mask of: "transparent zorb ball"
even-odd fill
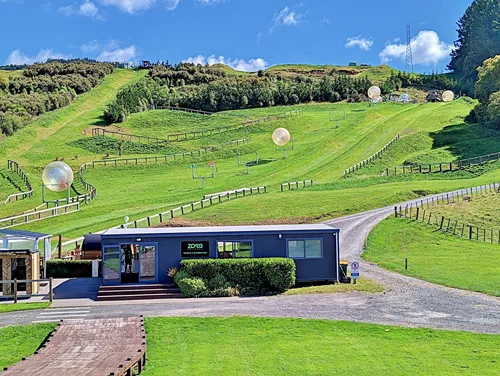
[[[57,161],[51,163],[47,165],[43,171],[42,176],[42,180],[44,185],[50,190],[55,192],[59,192],[64,191],[73,183],[74,175],[72,170],[66,163]]]
[[[442,95],[442,100],[445,102],[450,102],[454,100],[454,93],[452,91],[448,90],[446,91],[444,91]]]
[[[373,86],[368,89],[368,97],[371,99],[375,99],[380,97],[381,95],[381,91],[379,87],[377,86]]]
[[[272,139],[276,146],[283,146],[287,144],[290,140],[291,138],[290,134],[288,130],[284,128],[279,128],[275,129],[272,135]]]
[[[399,98],[401,102],[402,102],[406,103],[410,101],[410,96],[408,94],[404,93],[405,94],[401,94]]]

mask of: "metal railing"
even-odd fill
[[[53,278],[51,277],[47,279],[38,279],[30,280],[32,279],[20,280],[16,279],[10,280],[0,280],[1,285],[7,284],[11,284],[13,293],[8,295],[2,295],[2,297],[7,298],[13,298],[15,304],[17,303],[19,297],[35,297],[39,296],[44,297],[49,297],[49,301],[52,302],[54,297],[53,290]],[[25,294],[19,295],[18,286],[19,283],[38,283],[41,282],[48,282],[49,286],[49,292],[46,294],[39,294],[41,293],[33,294]]]

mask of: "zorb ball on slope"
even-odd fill
[[[57,192],[65,191],[73,182],[74,177],[72,169],[65,163],[57,161],[51,163],[47,165],[43,171],[42,175],[42,179],[43,183],[48,189],[52,191]]]
[[[400,100],[400,101],[405,103],[410,101],[410,98],[408,94],[404,93],[405,94],[401,94],[399,98]]]
[[[283,146],[287,144],[290,140],[291,139],[290,134],[288,130],[284,128],[276,128],[272,135],[272,139],[274,143],[278,146]]]
[[[373,86],[368,89],[368,97],[371,99],[376,99],[380,97],[381,95],[381,91],[379,87],[377,86]]]
[[[452,91],[448,90],[446,91],[444,91],[442,95],[442,100],[445,102],[450,102],[454,100],[454,93]]]

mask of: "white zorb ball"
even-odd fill
[[[454,93],[452,91],[448,90],[446,91],[444,91],[442,95],[442,100],[445,102],[450,102],[454,100]]]
[[[52,191],[57,192],[65,191],[73,182],[74,177],[72,169],[65,163],[57,161],[51,163],[47,165],[43,171],[42,175],[42,179],[43,183],[48,189]]]
[[[410,98],[408,94],[404,93],[405,94],[401,94],[400,97],[399,97],[402,102],[409,102],[410,100]]]
[[[371,99],[375,99],[380,97],[381,95],[381,91],[379,87],[377,86],[373,86],[368,89],[368,97]]]
[[[275,129],[272,135],[272,139],[274,143],[278,146],[283,146],[287,144],[290,140],[291,138],[290,134],[288,130],[284,128],[278,128],[276,129]]]

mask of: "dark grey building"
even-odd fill
[[[101,234],[103,266],[102,274],[104,285],[124,283],[166,283],[171,282],[167,274],[169,267],[178,267],[182,259],[200,258],[287,257],[295,260],[297,269],[297,281],[339,281],[339,230],[322,224],[307,225],[243,226],[164,228],[152,228],[116,229],[108,230]]]

